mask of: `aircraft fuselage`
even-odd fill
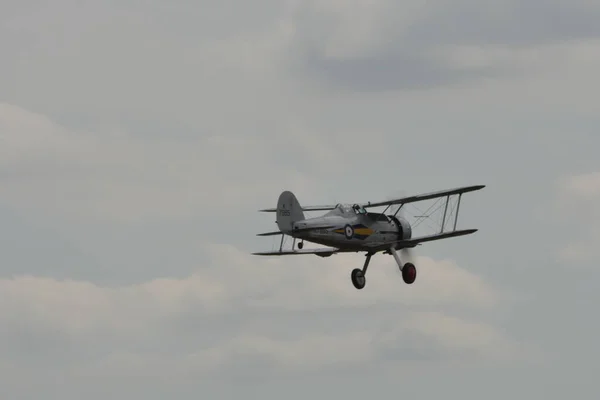
[[[290,235],[296,238],[324,245],[351,250],[355,249],[360,250],[366,243],[392,241],[402,239],[411,239],[411,225],[404,219],[379,213],[369,213],[357,206],[339,205],[323,216],[295,221]]]

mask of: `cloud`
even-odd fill
[[[566,8],[558,2],[538,4],[534,1],[493,3],[467,0],[456,3],[378,0],[369,2],[307,1],[277,2],[262,0],[252,7],[226,2],[218,6],[204,7],[193,4],[180,4],[175,8],[149,7],[127,4],[82,7],[69,1],[59,1],[50,9],[21,10],[18,2],[14,10],[3,15],[5,36],[13,39],[6,43],[7,58],[20,67],[0,66],[0,72],[13,79],[0,81],[0,89],[11,103],[84,123],[94,120],[109,125],[126,124],[146,134],[197,135],[201,132],[258,132],[278,124],[270,119],[279,114],[285,118],[298,118],[298,110],[307,107],[304,95],[318,93],[326,103],[336,91],[322,89],[331,87],[370,92],[436,87],[474,82],[485,84],[497,78],[521,76],[526,69],[539,75],[539,68],[524,61],[522,55],[537,53],[537,49],[570,41],[584,42],[598,37],[597,19],[598,7],[592,3],[577,0]],[[552,56],[541,64],[545,71],[569,58]],[[286,131],[287,127],[278,125],[274,131]]]
[[[87,364],[74,375],[85,375],[130,377],[142,375],[173,381],[192,379],[200,374],[205,377],[224,373],[235,376],[295,376],[299,373],[312,374],[343,368],[347,370],[360,369],[366,364],[379,361],[390,366],[409,365],[415,362],[479,361],[483,360],[493,362],[513,361],[524,356],[518,354],[519,347],[508,341],[488,326],[432,313],[415,313],[404,321],[394,323],[394,329],[382,333],[372,326],[354,331],[339,331],[332,333],[313,332],[301,329],[289,338],[274,337],[270,334],[248,332],[226,336],[211,346],[201,345],[185,353],[173,351],[157,354],[146,352],[114,352],[92,363]]]
[[[230,245],[212,245],[204,248],[209,257],[208,266],[197,269],[193,275],[180,279],[155,279],[148,282],[120,287],[104,287],[85,281],[61,280],[31,276],[20,276],[0,280],[2,291],[12,299],[12,306],[19,305],[18,309],[5,309],[5,318],[24,316],[41,325],[58,323],[68,333],[78,333],[104,326],[126,327],[138,323],[133,316],[152,319],[181,313],[197,311],[210,314],[235,311],[241,308],[258,309],[304,310],[325,307],[365,307],[375,304],[403,304],[407,306],[439,306],[453,304],[468,308],[487,309],[498,304],[500,294],[475,274],[459,267],[451,261],[437,261],[427,257],[418,257],[416,263],[419,270],[418,285],[408,286],[403,283],[395,262],[390,256],[375,256],[370,264],[367,287],[358,293],[351,284],[349,264],[359,266],[363,259],[354,255],[338,255],[323,259],[307,256],[267,258],[250,255]]]
[[[294,309],[311,309],[317,307],[334,307],[345,306],[358,307],[377,304],[392,304],[441,306],[446,304],[458,304],[463,307],[479,309],[493,307],[498,304],[502,295],[492,288],[477,275],[457,266],[454,262],[447,260],[440,261],[425,257],[418,257],[416,263],[418,270],[419,290],[404,284],[397,266],[391,256],[373,256],[367,274],[367,287],[357,294],[350,281],[350,271],[357,266],[361,268],[364,258],[355,254],[340,254],[327,258],[314,260],[315,256],[280,257],[252,259],[229,245],[220,245],[210,248],[211,259],[222,261],[224,265],[246,266],[241,270],[236,272],[236,281],[243,283],[245,289],[244,302],[258,307]],[[213,272],[225,280],[227,269]]]
[[[466,361],[474,359],[492,361],[509,361],[514,362],[518,359],[525,359],[534,353],[529,351],[519,354],[523,350],[520,345],[508,339],[496,328],[484,323],[476,322],[435,311],[412,312],[404,319],[403,323],[381,337],[381,351],[384,359],[390,359],[390,353],[396,355],[400,360],[413,357],[417,360],[459,360]],[[387,357],[383,354],[387,352]]]
[[[521,74],[525,65],[513,53],[534,51],[536,47],[556,44],[566,40],[586,40],[600,37],[600,32],[595,21],[600,15],[600,6],[584,1],[572,3],[566,8],[559,2],[543,3],[538,1],[490,3],[467,0],[451,3],[440,1],[429,3],[410,1],[341,2],[324,0],[317,0],[297,5],[294,21],[297,25],[294,45],[306,55],[302,62],[307,71],[334,86],[363,91],[387,91],[436,87],[475,81],[484,82],[482,78],[505,78]],[[470,49],[466,60],[461,58],[465,51],[456,52],[462,48]],[[475,62],[464,62],[473,59],[473,52],[479,53]]]
[[[600,196],[600,172],[591,172],[593,173],[582,174],[569,177],[561,182],[562,189],[565,195],[574,196],[583,200],[593,200]]]
[[[563,244],[559,251],[559,259],[572,265],[586,265],[590,262],[597,261],[600,257],[597,244],[600,240],[600,210],[597,205],[600,200],[600,173],[596,172],[586,173],[562,177],[558,180],[557,187],[558,195],[556,200],[555,207],[559,221],[568,229],[570,240]]]
[[[4,61],[0,67],[0,181],[0,210],[4,240],[0,314],[0,368],[7,383],[31,393],[66,383],[58,390],[102,394],[124,383],[158,397],[174,396],[164,391],[205,389],[215,381],[230,381],[238,398],[241,378],[270,387],[286,386],[284,376],[314,388],[316,379],[338,391],[340,376],[365,391],[375,377],[390,376],[380,389],[424,387],[429,380],[457,382],[456,364],[476,366],[468,375],[481,384],[484,366],[544,359],[519,340],[537,343],[554,360],[566,355],[577,366],[588,345],[584,339],[572,347],[567,328],[548,331],[543,324],[555,322],[557,316],[544,313],[564,285],[559,274],[548,274],[541,285],[538,267],[550,271],[537,257],[573,232],[572,253],[589,260],[596,254],[590,222],[598,192],[589,186],[593,177],[572,180],[564,189],[567,210],[574,227],[543,231],[523,213],[489,213],[496,201],[504,211],[523,206],[511,189],[532,200],[545,194],[544,179],[581,154],[581,146],[565,138],[563,127],[580,139],[587,128],[593,136],[598,96],[590,80],[600,67],[597,4],[587,3],[488,2],[276,1],[162,4],[82,4],[61,0],[46,8],[9,0],[0,16]],[[489,185],[488,199],[472,198],[462,220],[483,230],[460,246],[444,242],[417,252],[417,284],[405,286],[392,257],[378,255],[371,261],[365,290],[356,291],[350,281],[350,270],[362,265],[362,256],[262,258],[247,254],[271,243],[253,235],[274,226],[271,219],[254,211],[273,204],[281,189],[294,190],[302,203],[381,200],[400,187],[406,194],[480,180]],[[585,315],[568,311],[594,302],[580,295],[564,297],[556,304],[573,323],[582,325]],[[497,254],[497,245],[510,236],[517,244],[512,254]],[[457,262],[438,255],[449,248]],[[537,241],[548,246],[531,252]],[[497,289],[501,281],[512,294]]]
[[[288,165],[272,170],[273,159],[266,150],[271,139],[267,137],[233,136],[209,136],[175,142],[166,138],[143,138],[123,132],[73,132],[43,116],[5,103],[0,105],[0,135],[3,172],[1,190],[3,203],[35,213],[43,211],[69,217],[129,220],[137,220],[148,217],[182,217],[196,215],[202,208],[210,208],[214,211],[235,208],[243,196],[248,203],[263,191],[271,193],[272,183],[285,181],[290,187],[305,188],[309,192],[307,176]],[[296,146],[297,156],[311,157],[309,148]]]
[[[361,141],[348,140],[349,132],[333,132],[325,136],[300,122],[288,121],[288,135],[275,135],[269,131],[261,135],[241,134],[218,134],[174,140],[168,136],[144,137],[121,130],[101,129],[97,131],[74,130],[59,124],[48,117],[7,103],[0,103],[1,178],[0,202],[28,213],[60,216],[74,220],[105,221],[141,221],[149,217],[171,219],[199,216],[208,208],[214,212],[242,212],[272,203],[283,187],[302,193],[302,198],[307,199],[318,192],[323,169],[333,174],[341,173],[351,167],[355,157],[379,157],[383,155],[379,147],[364,147]],[[382,140],[379,133],[371,133],[372,140]],[[239,204],[242,197],[245,203],[244,208]]]
[[[189,276],[178,278],[158,278],[139,283],[107,287],[91,281],[22,275],[0,280],[0,290],[7,299],[0,308],[0,321],[6,326],[4,351],[14,360],[33,340],[40,350],[19,364],[28,369],[31,362],[46,366],[50,356],[72,374],[99,374],[103,376],[170,376],[236,371],[247,375],[247,370],[236,365],[261,365],[264,371],[309,371],[314,368],[334,368],[377,360],[390,349],[389,362],[423,359],[435,360],[467,356],[497,359],[485,342],[463,343],[468,329],[502,347],[507,339],[488,333],[494,330],[490,322],[479,322],[476,329],[466,316],[446,317],[462,311],[489,311],[499,306],[502,295],[479,277],[451,261],[418,257],[418,285],[405,286],[392,257],[375,257],[371,262],[366,290],[357,292],[350,283],[351,266],[360,266],[363,258],[344,254],[325,259],[313,257],[257,258],[231,244],[205,246],[201,252],[206,261]],[[2,192],[4,205],[33,215],[53,215],[70,220],[94,221],[108,219],[116,223],[199,216],[208,208],[213,212],[236,208],[241,198],[246,202],[239,212],[244,212],[261,190],[269,194],[284,181],[302,192],[307,198],[318,190],[307,177],[317,172],[350,166],[354,156],[367,155],[372,150],[339,134],[319,138],[319,131],[293,137],[212,135],[175,141],[162,137],[142,137],[122,131],[85,132],[69,129],[44,116],[9,104],[0,105],[0,124],[5,155]],[[339,320],[339,312],[366,315],[344,330],[334,326],[322,332],[308,314]],[[314,166],[301,172],[294,171],[294,163],[274,171],[270,167],[292,157],[302,157]],[[288,330],[273,324],[273,315],[291,319]],[[387,309],[383,315],[368,316],[372,307]],[[332,145],[324,152],[313,152],[321,142]],[[383,327],[379,318],[393,322]],[[272,156],[272,148],[285,149]]]
[[[207,248],[212,260],[192,275],[181,279],[155,279],[147,282],[117,287],[102,286],[85,281],[61,280],[31,276],[20,276],[0,279],[0,289],[5,299],[0,306],[0,321],[5,328],[2,333],[5,343],[12,343],[5,353],[16,357],[25,337],[32,335],[41,347],[52,346],[55,350],[74,348],[78,351],[63,354],[66,365],[81,365],[85,368],[102,369],[104,373],[141,373],[141,368],[148,368],[148,373],[167,374],[177,371],[219,371],[233,368],[240,360],[260,359],[265,368],[304,369],[333,367],[332,363],[358,365],[386,353],[387,348],[396,348],[394,360],[411,359],[420,352],[434,359],[447,352],[446,357],[457,354],[497,358],[495,346],[507,346],[507,340],[486,323],[474,323],[433,310],[440,307],[449,311],[471,309],[494,310],[499,294],[476,276],[450,262],[419,258],[417,264],[421,271],[416,285],[408,286],[402,282],[391,256],[371,263],[368,286],[361,292],[353,288],[349,278],[348,262],[357,262],[356,256],[311,260],[303,257],[271,259],[252,257],[231,246],[213,245]],[[311,314],[338,318],[340,309],[362,317],[346,329],[333,326],[319,330],[316,324],[302,325],[301,321]],[[295,321],[292,329],[274,325],[273,314]],[[386,303],[391,309],[382,315],[370,315],[370,308],[376,305],[385,309]],[[159,342],[169,349],[156,354]],[[384,328],[377,320],[382,317],[390,323]],[[414,340],[426,346],[411,346]]]

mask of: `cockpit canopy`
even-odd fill
[[[347,213],[351,211],[351,207],[349,205],[345,204],[338,203],[336,206],[336,209],[343,213]]]
[[[353,213],[357,214],[366,215],[367,211],[361,206],[357,204],[352,205],[352,206],[348,204],[337,204],[335,208],[339,210],[343,213]]]
[[[357,204],[354,204],[352,207],[355,213],[358,214],[367,214],[367,211],[361,206]]]

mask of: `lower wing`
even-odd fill
[[[319,226],[304,228],[297,228],[290,232],[275,231],[257,234],[257,236],[273,236],[278,235],[285,234],[289,235],[293,233],[302,233],[325,229],[330,229],[336,227],[335,225],[328,225],[324,226]]]
[[[394,246],[400,245],[404,247],[413,247],[421,243],[438,240],[467,235],[474,233],[478,231],[478,229],[467,229],[465,230],[456,230],[451,232],[441,233],[405,240],[400,240],[384,242],[376,242],[368,245],[372,251],[380,251],[389,249],[389,247]]]
[[[317,255],[323,257],[327,257],[340,251],[336,248],[315,248],[317,249],[285,250],[280,251],[260,252],[252,253],[253,255],[272,256],[295,255],[301,255],[312,254]]]

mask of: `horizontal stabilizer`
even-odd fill
[[[312,254],[317,255],[323,257],[327,257],[338,252],[340,250],[336,248],[319,248],[315,249],[310,249],[288,250],[276,251],[264,252],[260,252],[252,253],[253,255],[272,256],[295,255],[303,255]]]
[[[280,231],[275,231],[271,232],[261,233],[257,234],[257,236],[272,236],[281,235],[284,233]]]
[[[472,234],[478,231],[478,229],[468,229],[464,230],[456,230],[451,232],[439,233],[437,234],[419,237],[407,240],[401,240],[385,242],[373,243],[371,248],[376,251],[387,250],[391,246],[413,247],[421,243],[439,240]]]
[[[304,228],[296,228],[292,231],[295,233],[309,232],[311,231],[318,230],[331,229],[336,227],[336,225],[326,225],[322,226],[316,226]]]
[[[331,210],[335,209],[335,205],[322,205],[318,206],[307,206],[301,207],[302,211],[320,211]],[[261,212],[276,212],[278,208],[269,208],[265,209],[259,210]]]
[[[336,227],[333,225],[328,225],[326,226],[321,226],[302,228],[295,229],[294,228],[293,233],[300,233],[313,231],[315,230],[330,229]],[[257,234],[257,236],[273,236],[283,234],[288,234],[287,232],[275,231],[271,232],[261,233]]]

